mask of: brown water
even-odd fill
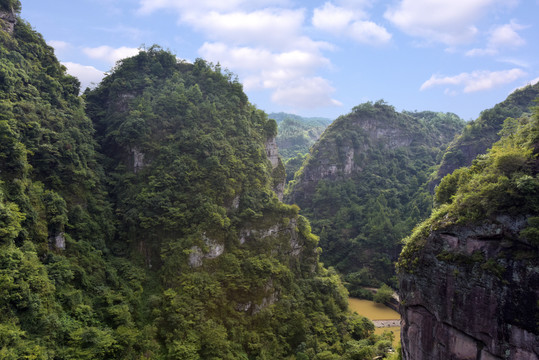
[[[371,320],[393,320],[400,319],[400,314],[392,309],[382,304],[379,304],[372,301],[353,298],[349,298],[349,306],[351,310],[356,312],[360,315],[364,316]],[[401,331],[400,327],[381,327],[379,328],[375,328],[375,335],[381,335],[385,331],[393,332],[394,336],[393,345],[395,348],[400,342],[400,337]]]
[[[351,310],[356,312],[360,315],[364,316],[371,320],[387,320],[400,319],[400,314],[385,305],[376,303],[372,301],[360,299],[353,298],[349,298],[349,306]]]

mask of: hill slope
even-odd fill
[[[313,147],[307,160],[290,185],[286,201],[299,205],[304,215],[310,219],[314,229],[321,235],[322,259],[325,264],[335,266],[340,271],[349,274],[347,278],[355,292],[360,285],[369,286],[378,285],[379,281],[390,282],[393,275],[393,263],[400,250],[400,241],[421,218],[429,214],[432,198],[426,188],[427,178],[446,145],[463,126],[463,122],[456,115],[426,112],[420,113],[397,113],[392,106],[380,102],[360,104],[349,114],[336,119]]]
[[[279,152],[285,162],[299,155],[308,153],[311,146],[316,142],[327,126],[331,123],[330,119],[318,117],[312,118],[307,118],[292,114],[282,113],[270,113],[268,116],[276,121],[278,126],[278,134],[276,138],[276,143],[279,148]]]
[[[373,323],[347,312],[346,292],[337,275],[318,264],[317,238],[296,207],[280,203],[273,190],[285,175],[273,148],[277,125],[248,102],[240,84],[200,59],[193,64],[178,63],[175,56],[156,47],[141,52],[138,56],[121,61],[99,87],[79,98],[79,81],[67,74],[41,36],[17,16],[18,1],[0,1],[0,8],[0,225],[0,354],[5,359],[216,359],[341,357],[359,350],[374,356],[384,353],[387,342],[372,335]]]
[[[518,118],[523,114],[529,112],[529,108],[533,105],[533,101],[539,94],[539,82],[514,91],[507,99],[490,109],[483,111],[478,119],[467,124],[463,131],[449,146],[443,158],[435,177],[431,182],[431,190],[438,184],[444,176],[451,173],[458,168],[471,165],[472,161],[478,154],[484,154],[491,147],[493,143],[500,139],[498,133],[502,128],[504,120],[509,117]]]

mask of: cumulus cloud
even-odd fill
[[[514,22],[496,27],[490,32],[488,42],[486,48],[478,48],[470,50],[465,54],[469,56],[495,55],[499,53],[500,49],[505,48],[514,48],[522,46],[527,42],[516,32],[525,28],[525,27]]]
[[[272,91],[272,101],[285,106],[312,108],[326,106],[335,106],[341,104],[330,96],[335,90],[327,80],[313,75],[319,67],[330,67],[330,61],[319,54],[306,50],[299,49],[281,52],[272,52],[264,48],[242,47],[231,47],[223,43],[205,43],[200,50],[200,54],[205,58],[215,62],[219,61],[224,67],[233,68],[241,75],[246,90],[268,89]]]
[[[101,71],[92,66],[87,66],[71,62],[61,62],[67,69],[67,73],[74,76],[78,78],[81,83],[81,91],[84,91],[88,87],[92,88],[99,84],[105,75],[103,71]]]
[[[119,60],[135,55],[139,53],[139,49],[126,47],[114,48],[105,45],[93,48],[88,48],[88,47],[81,49],[85,54],[91,58],[96,59],[103,60],[111,64],[115,64]]]
[[[234,11],[240,9],[244,9],[248,11],[255,9],[271,7],[286,6],[290,4],[290,0],[229,0],[225,1],[219,0],[199,0],[195,1],[189,0],[139,0],[140,6],[138,12],[141,14],[149,14],[156,11],[166,9],[172,9],[182,13],[187,11],[190,12],[202,13],[210,11],[225,12]]]
[[[56,40],[50,40],[52,41],[47,41],[47,44],[52,47],[57,51],[60,51],[66,49],[70,47],[70,44],[64,41]]]
[[[221,13],[213,11],[202,14],[188,12],[182,15],[182,19],[190,24],[196,29],[205,33],[211,39],[217,41],[223,41],[233,44],[254,44],[266,46],[274,49],[293,46],[294,39],[300,36],[302,25],[304,21],[304,10],[270,9],[264,9],[251,12],[238,11],[227,13]]]
[[[272,100],[277,103],[287,106],[296,107],[311,108],[319,106],[340,106],[343,104],[338,101],[333,99],[329,96],[335,89],[329,85],[328,80],[318,77],[312,77],[310,78],[301,78],[296,80],[284,87],[278,87],[272,95]]]
[[[448,76],[432,75],[431,78],[423,83],[420,88],[422,91],[435,86],[445,85],[462,86],[464,94],[465,93],[488,90],[494,87],[510,83],[527,75],[524,71],[518,68],[500,71],[476,71],[469,73],[463,73],[453,76]],[[446,89],[446,93],[451,92]]]
[[[366,15],[364,11],[356,6],[354,7],[337,6],[327,1],[322,7],[314,9],[312,21],[313,26],[321,30],[327,31],[337,36],[348,36],[358,42],[366,44],[377,45],[389,42],[392,36],[385,28],[371,21],[365,19]]]
[[[473,39],[478,32],[474,23],[483,16],[492,5],[496,3],[496,0],[458,0],[444,1],[422,0],[400,0],[396,6],[390,7],[383,16],[404,32],[410,35],[419,37],[429,41],[441,42],[448,45],[456,45],[469,42]]]
[[[237,73],[242,79],[246,90],[269,90],[273,92],[272,100],[280,104],[307,107],[333,105],[337,103],[330,96],[335,90],[330,86],[328,81],[316,75],[318,69],[331,67],[330,61],[322,55],[322,51],[332,49],[332,45],[325,42],[314,40],[305,33],[306,10],[302,8],[293,8],[291,0],[200,0],[195,2],[188,0],[140,0],[139,14],[147,14],[160,10],[171,10],[178,13],[178,20],[180,24],[186,25],[203,34],[208,40],[199,50],[199,54],[204,58],[215,63],[219,63]],[[312,97],[287,98],[281,94],[289,92],[306,93],[310,85]]]

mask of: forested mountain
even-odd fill
[[[539,359],[539,176],[539,108],[535,107],[533,115],[526,114],[517,119],[507,118],[498,134],[502,138],[484,154],[478,156],[469,167],[461,168],[443,178],[436,192],[437,207],[429,219],[417,226],[407,239],[398,263],[403,321],[402,336],[403,358],[407,360],[492,359]]]
[[[382,101],[360,104],[348,115],[340,117],[332,123],[313,147],[303,166],[290,185],[286,200],[299,205],[304,215],[310,219],[314,230],[321,237],[322,259],[326,265],[332,265],[345,274],[353,294],[360,295],[360,286],[377,286],[382,281],[395,286],[393,262],[400,252],[400,240],[407,235],[416,223],[430,214],[432,198],[427,188],[427,180],[448,144],[464,125],[463,121],[452,113],[414,112],[396,112],[394,108]]]
[[[289,159],[294,158],[301,154],[307,154],[311,146],[315,143],[326,128],[331,123],[330,119],[319,117],[308,118],[282,112],[280,113],[270,113],[268,116],[276,121],[278,126],[278,134],[276,138],[276,142],[279,148],[279,152],[286,164]],[[286,173],[289,173],[288,168]]]
[[[391,343],[373,335],[373,324],[366,319],[347,312],[347,294],[337,274],[318,263],[318,238],[311,233],[309,222],[298,214],[298,207],[280,203],[273,189],[283,182],[284,172],[274,150],[276,123],[248,102],[240,84],[227,72],[198,59],[194,64],[178,62],[176,56],[154,46],[118,63],[98,87],[79,98],[79,81],[66,73],[43,38],[15,13],[21,8],[17,0],[1,0],[0,11],[0,227],[0,358],[9,359],[332,359],[372,358],[385,352]]]
[[[529,112],[534,100],[539,94],[539,83],[515,90],[507,99],[491,108],[482,112],[478,119],[467,124],[463,131],[449,146],[445,154],[434,178],[431,182],[431,190],[435,187],[444,176],[451,173],[458,168],[471,165],[472,161],[477,155],[485,153],[500,137],[499,132],[502,128],[504,120],[509,117],[518,118],[523,114]]]

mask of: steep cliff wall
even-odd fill
[[[402,340],[405,359],[416,360],[452,359],[457,360],[517,359],[526,360],[539,359],[539,269],[538,248],[518,234],[527,224],[525,217],[498,216],[495,220],[471,226],[450,226],[434,231],[427,237],[425,246],[420,253],[416,271],[402,275],[400,281],[400,291],[402,303]]]
[[[504,359],[539,360],[539,187],[538,168],[539,114],[536,107],[536,113],[505,124],[502,138],[488,152],[475,160],[472,165],[444,178],[440,184],[437,195],[441,205],[428,220],[417,227],[406,243],[398,263],[401,301],[403,358],[407,360],[499,360]]]

